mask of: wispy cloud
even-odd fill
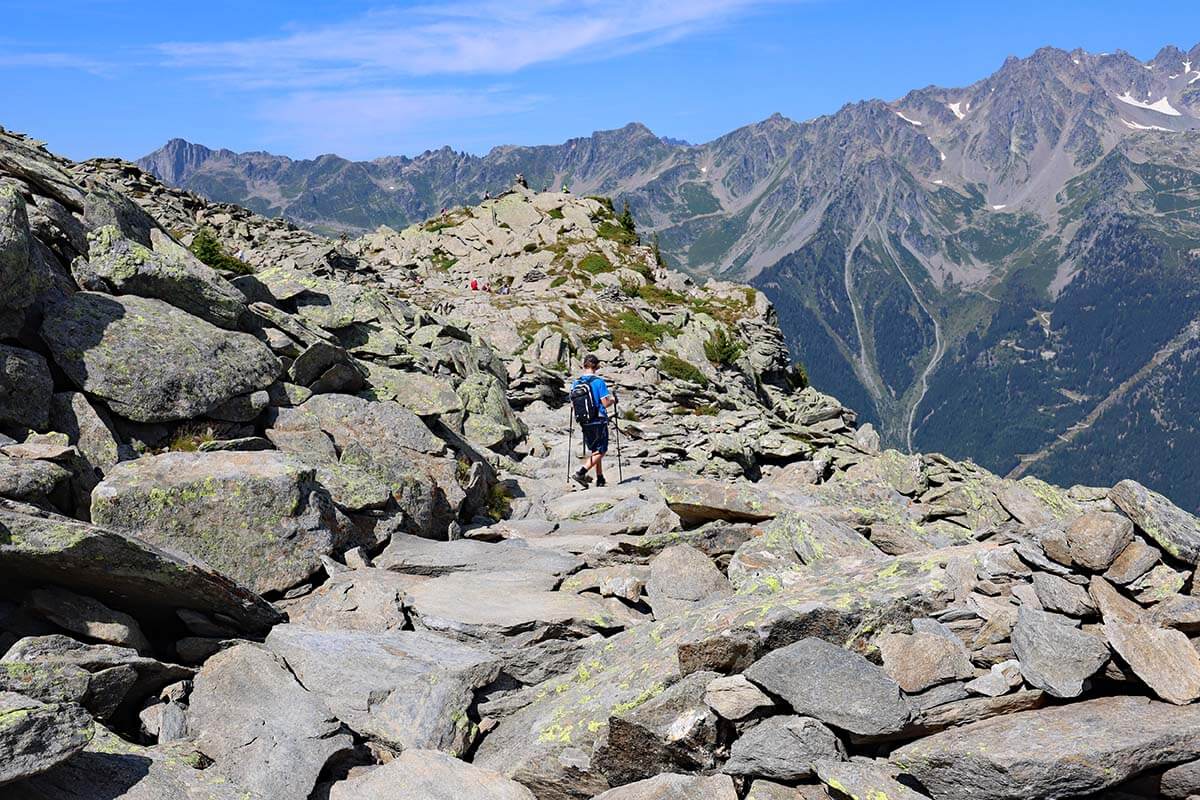
[[[376,11],[345,22],[292,31],[284,35],[217,42],[172,42],[159,47],[172,65],[205,72],[211,77],[307,87],[408,76],[506,74],[531,66],[574,57],[593,58],[664,44],[747,10],[780,0],[690,0],[686,2],[659,0],[460,0],[442,4]]]
[[[328,152],[357,156],[398,152],[396,144],[414,129],[430,123],[459,119],[475,119],[527,110],[538,101],[536,96],[515,93],[503,86],[479,91],[460,90],[428,91],[397,89],[364,89],[341,91],[306,91],[290,93],[263,102],[259,113],[275,133],[270,137],[273,145],[307,153]]]
[[[257,97],[261,118],[270,123],[272,140],[300,152],[397,152],[393,143],[421,127],[449,120],[473,120],[530,109],[540,98],[504,86],[481,89],[477,85],[539,65],[612,58],[660,46],[717,26],[758,7],[800,0],[451,0],[437,4],[393,6],[327,24],[287,29],[277,34],[223,41],[182,41],[159,44],[156,49],[165,65],[191,78]]]
[[[33,52],[8,51],[0,53],[0,67],[32,67],[46,69],[63,69],[80,71],[99,76],[111,75],[116,70],[113,65],[102,61],[70,53],[49,51]]]

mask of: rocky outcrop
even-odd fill
[[[0,392],[0,597],[0,692],[15,692],[39,724],[18,730],[6,798],[139,798],[501,797],[525,800],[894,797],[1147,797],[1187,791],[1200,692],[1200,662],[1191,639],[1200,629],[1189,537],[1200,528],[1188,513],[1129,481],[1111,490],[1008,479],[940,455],[891,452],[837,400],[799,385],[764,297],[734,284],[697,284],[661,266],[604,201],[522,188],[420,225],[338,244],[233,207],[211,205],[110,161],[73,166],[0,132],[0,168],[27,208],[62,208],[0,228],[0,242],[24,241],[58,280],[0,315],[21,321],[20,336],[0,330],[32,397]],[[565,478],[578,461],[565,403],[566,367],[588,349],[599,353],[617,405],[605,487],[570,488]],[[180,249],[203,229],[228,252],[204,270]],[[123,309],[89,341],[70,309]]]

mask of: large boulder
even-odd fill
[[[287,604],[286,608],[290,621],[312,629],[327,630],[397,631],[405,629],[409,624],[406,612],[406,590],[425,578],[405,575],[379,569],[366,568],[336,572],[324,583],[312,592]]]
[[[845,758],[845,750],[837,736],[826,726],[814,719],[796,716],[775,716],[767,719],[747,731],[732,746],[729,760],[723,768],[725,773],[789,781],[796,781],[813,776],[817,762],[824,760],[840,760]]]
[[[783,699],[797,714],[814,717],[828,724],[862,736],[875,736],[895,733],[903,729],[912,716],[912,708],[901,695],[899,687],[883,670],[857,654],[824,640],[809,637],[769,653],[745,670],[746,677],[769,693]]]
[[[726,775],[717,775],[706,777],[681,775],[669,773],[615,788],[595,796],[592,800],[736,800],[737,796],[732,779]]]
[[[118,464],[92,493],[92,519],[99,524],[137,534],[141,539],[203,560],[258,592],[288,589],[321,569],[320,557],[334,553],[348,541],[349,525],[334,507],[328,493],[316,483],[314,471],[275,451],[208,453],[174,452]]]
[[[494,375],[484,372],[469,375],[456,389],[465,410],[464,431],[469,440],[484,447],[495,448],[514,444],[526,434],[525,426],[515,414],[509,404],[504,387]]]
[[[0,426],[14,426],[45,430],[49,423],[50,398],[53,392],[53,383],[46,360],[39,354],[22,348],[0,345]]]
[[[403,749],[414,748],[444,751],[456,755],[464,754],[474,739],[475,727],[468,717],[476,691],[493,681],[500,671],[500,662],[489,654],[428,632],[404,631],[383,632],[314,630],[296,625],[283,625],[273,629],[265,644],[284,660],[305,688],[322,699],[335,716],[359,734]]]
[[[180,554],[167,553],[138,538],[0,499],[0,577],[5,581],[19,580],[52,582],[88,594],[117,608],[136,612],[141,619],[171,617],[177,607],[221,615],[229,626],[248,632],[261,631],[278,621],[281,615],[262,598],[210,568]]]
[[[33,238],[30,232],[26,205],[16,186],[9,183],[0,184],[0,298],[4,298],[0,310],[0,338],[7,338],[19,332],[24,323],[24,311],[33,303],[36,293],[35,272],[31,263],[35,256],[33,249]]]
[[[81,392],[60,392],[53,396],[50,408],[50,424],[53,430],[66,434],[69,440],[92,467],[103,473],[112,468],[121,458],[120,445],[111,420],[104,409],[95,405]]]
[[[251,796],[215,769],[198,769],[189,764],[195,760],[189,749],[178,750],[158,747],[144,747],[129,743],[101,726],[95,726],[95,737],[85,749],[64,763],[38,776],[4,787],[4,800],[187,800],[248,800]]]
[[[278,361],[266,345],[248,334],[224,330],[160,300],[129,296],[118,297],[83,291],[49,309],[40,331],[56,362],[80,389],[105,401],[116,414],[137,422],[159,422],[197,418],[235,397],[268,387],[282,370]]]
[[[74,704],[46,704],[13,692],[0,691],[0,785],[42,773],[70,758],[85,747],[93,737],[93,722],[85,710]]]
[[[1109,651],[1104,641],[1098,637],[1078,629],[1070,618],[1022,606],[1019,612],[1017,623],[1012,632],[1012,644],[1025,679],[1030,685],[1044,690],[1055,697],[1066,698],[1076,697],[1084,691],[1088,680],[1100,670],[1109,659]]]
[[[142,653],[148,653],[151,648],[138,623],[130,615],[112,609],[92,598],[57,587],[43,587],[28,593],[26,605],[31,611],[64,629],[101,642],[128,647]]]
[[[405,514],[405,529],[427,536],[444,538],[447,527],[458,515],[460,504],[466,495],[457,480],[459,462],[443,456],[446,446],[416,414],[398,403],[387,401],[369,401],[360,397],[338,394],[319,394],[296,407],[275,410],[271,434],[322,431],[331,438],[339,454],[340,464],[364,470],[382,481]]]
[[[613,714],[595,749],[595,763],[612,785],[620,785],[666,772],[702,772],[711,770],[715,763],[714,754],[721,742],[721,727],[717,717],[704,701],[706,685],[716,677],[715,673],[698,672],[688,676],[637,707]]]
[[[395,759],[360,776],[335,784],[329,794],[330,800],[445,800],[534,800],[534,796],[525,787],[497,773],[479,768],[440,752],[415,749],[409,749]]]
[[[199,750],[215,762],[211,769],[260,797],[275,800],[307,800],[328,761],[353,747],[351,735],[340,732],[341,726],[319,697],[304,690],[281,658],[255,645],[241,644],[211,657],[196,677],[190,699],[188,723]]]
[[[1139,697],[1118,696],[1011,714],[947,730],[899,748],[890,755],[891,761],[916,778],[935,800],[1025,800],[1030,797],[1050,800],[1091,795],[1148,770],[1200,757],[1200,706],[1173,706]]]
[[[698,549],[682,543],[666,549],[650,561],[650,574],[646,584],[647,600],[657,618],[696,606],[717,598],[733,593],[728,581],[711,559]]]
[[[1109,491],[1109,499],[1134,522],[1136,526],[1173,557],[1191,564],[1200,563],[1200,520],[1177,506],[1165,497],[1132,480],[1123,480]]]
[[[1104,630],[1108,641],[1134,673],[1162,699],[1177,704],[1188,704],[1200,698],[1200,656],[1186,635],[1180,631],[1158,628],[1145,624],[1123,622],[1117,619],[1105,620]]]
[[[138,296],[159,299],[222,328],[235,329],[245,309],[245,298],[235,287],[181,246],[155,231],[155,250],[124,237],[116,226],[105,225],[89,233],[88,267],[91,274],[101,279],[114,294]]]

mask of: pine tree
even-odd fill
[[[631,234],[636,234],[636,225],[630,207],[628,200],[624,200],[623,209],[618,221],[623,228]]]
[[[655,232],[652,239],[652,250],[656,265],[661,268],[666,266],[660,247],[659,236],[657,232]]]

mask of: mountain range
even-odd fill
[[[168,183],[323,231],[400,227],[501,190],[520,172],[536,187],[567,185],[576,193],[609,195],[629,203],[642,233],[656,232],[667,260],[695,274],[750,280],[774,300],[791,347],[817,387],[832,392],[878,425],[886,443],[903,449],[938,450],[1014,476],[1030,472],[1058,483],[1108,484],[1131,472],[1192,510],[1200,509],[1198,399],[1193,364],[1200,353],[1200,44],[1187,52],[1168,46],[1146,63],[1125,52],[1095,54],[1044,47],[1026,58],[1010,58],[993,74],[965,88],[919,88],[894,101],[870,100],[846,105],[836,113],[800,123],[777,114],[698,146],[662,138],[638,123],[549,146],[503,146],[481,157],[446,149],[356,163],[330,155],[310,160],[208,149],[176,138],[138,163]]]

